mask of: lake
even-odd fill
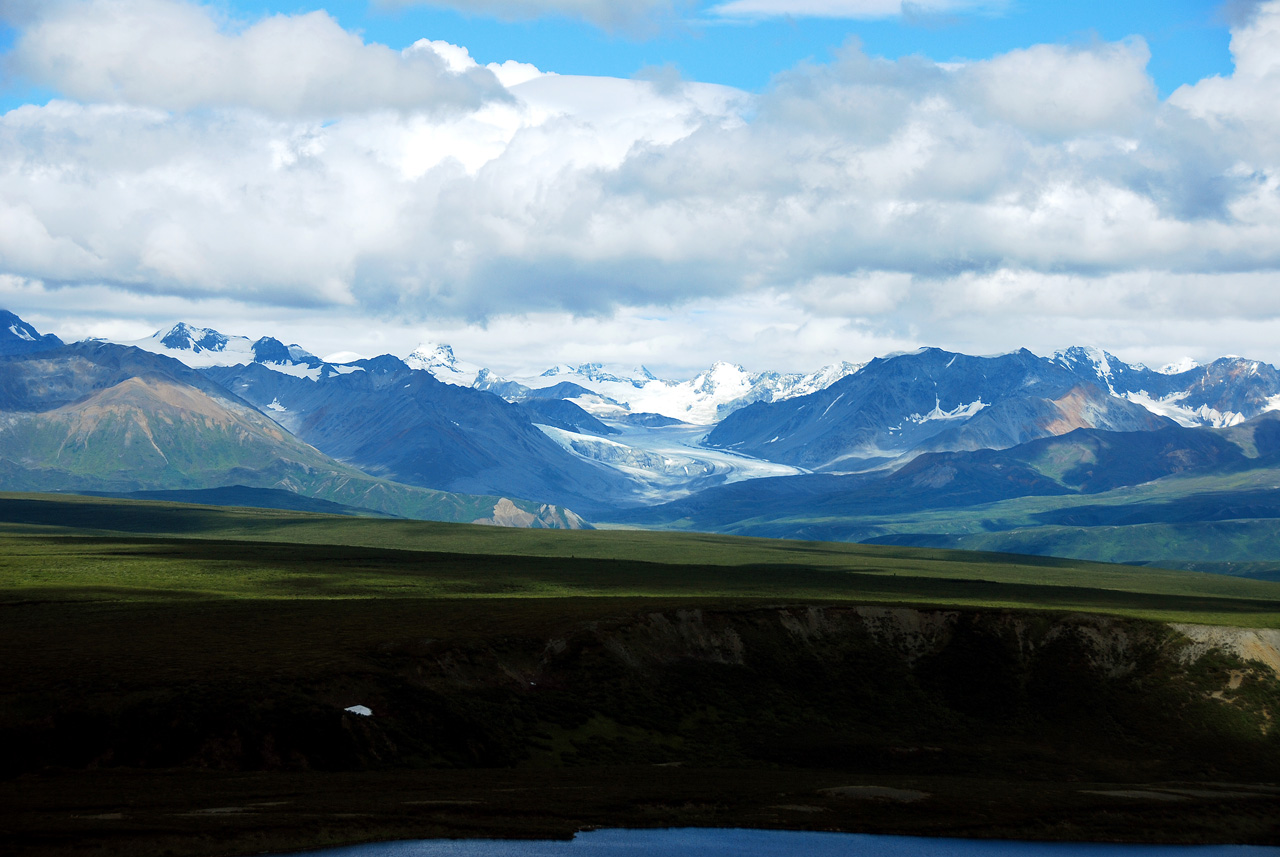
[[[379,843],[307,852],[315,857],[628,857],[632,855],[650,857],[794,857],[988,857],[1194,857],[1259,857],[1280,855],[1280,847],[1224,845],[1196,846],[1134,845],[1084,843],[1049,843],[989,840],[974,840],[763,830],[694,828],[651,830],[606,829],[582,832],[570,841],[452,840],[422,840]]]

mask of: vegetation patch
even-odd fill
[[[1280,609],[1272,584],[1214,576],[1000,555],[655,533],[525,531],[162,503],[11,496],[0,500],[0,647],[3,830],[18,853],[227,854],[384,838],[443,835],[565,835],[589,825],[740,825],[1037,838],[1275,842],[1280,793],[1264,789],[1280,768],[1280,678],[1245,644],[1272,636]],[[1116,799],[1124,790],[1180,796],[1183,801]]]

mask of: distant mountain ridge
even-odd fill
[[[0,310],[0,355],[23,354],[54,348],[62,345],[63,341],[53,334],[42,335],[32,326],[16,315],[6,310]]]
[[[696,436],[685,436],[674,447],[660,442],[659,449],[633,448],[628,444],[679,421],[662,413],[639,411],[570,379],[671,396],[671,391],[713,409],[740,397],[754,382],[743,369],[725,364],[683,385],[658,380],[643,369],[630,381],[598,364],[549,370],[526,385],[461,362],[448,345],[425,344],[404,360],[389,355],[331,365],[292,345],[287,358],[263,350],[263,340],[229,336],[184,323],[139,342],[142,347],[182,359],[241,396],[322,451],[381,476],[438,490],[506,494],[570,506],[589,514],[602,509],[639,504],[746,476],[762,469],[746,460],[702,453],[688,445]],[[771,373],[754,378],[776,386],[788,377],[800,389],[822,383],[815,376],[783,376]],[[590,439],[614,437],[630,428],[630,438],[617,443],[592,443]],[[765,464],[766,472],[787,472]]]
[[[283,374],[314,379],[353,370],[346,369],[340,364],[329,364],[296,344],[287,346],[275,338],[263,337],[255,340],[242,336],[230,336],[208,328],[201,328],[181,322],[166,331],[160,331],[143,339],[117,343],[175,359],[193,368],[200,369],[216,366],[231,366],[257,363]]]
[[[686,381],[660,379],[646,367],[611,366],[597,362],[553,366],[536,375],[505,377],[457,357],[451,345],[427,342],[401,360],[408,368],[426,371],[445,383],[490,391],[514,403],[533,398],[557,398],[572,402],[597,418],[621,420],[631,413],[650,413],[712,427],[736,411],[753,404],[784,402],[823,392],[839,381],[883,364],[919,359],[920,355],[935,352],[965,359],[952,375],[991,375],[990,368],[1014,356],[1029,355],[1041,364],[1038,371],[1045,375],[1053,363],[1078,379],[1104,388],[1109,394],[1186,425],[1224,427],[1280,407],[1280,370],[1260,361],[1225,356],[1203,366],[1186,362],[1157,370],[1125,362],[1101,349],[1074,346],[1042,359],[1025,350],[995,357],[975,357],[931,349],[879,358],[865,364],[840,362],[809,373],[750,372],[738,365],[722,362]],[[313,378],[357,371],[351,363],[328,363],[296,344],[287,346],[270,336],[255,340],[182,323],[145,339],[124,343],[171,356],[197,368],[259,363],[279,373]],[[951,403],[940,395],[933,408],[910,411],[903,416],[918,422],[972,417],[994,402],[980,399]]]
[[[1122,430],[1153,430],[1166,421],[1144,407],[1111,395],[1093,379],[1083,378],[1068,368],[1024,350],[991,358],[973,357],[933,348],[887,358],[876,358],[858,371],[815,393],[773,403],[757,403],[727,416],[706,436],[707,445],[816,470],[847,471],[865,470],[925,451],[1004,448],[1083,427]]]
[[[1007,551],[1237,573],[1280,580],[1280,487],[1280,412],[1266,412],[1242,424],[1223,429],[1184,427],[1171,422],[1156,431],[1117,432],[1083,428],[1002,450],[925,453],[898,469],[849,475],[814,474],[715,487],[671,503],[617,514],[612,523],[757,536]]]
[[[738,364],[718,362],[687,381],[662,380],[643,366],[633,369],[605,366],[599,363],[588,363],[577,366],[556,366],[535,377],[498,379],[490,375],[476,383],[497,391],[499,383],[515,383],[530,391],[569,384],[587,392],[570,399],[597,417],[619,419],[630,413],[652,413],[699,425],[711,425],[737,410],[755,402],[780,401],[823,389],[841,378],[858,371],[861,365],[845,362],[831,365],[810,373],[749,372]],[[522,391],[517,395],[530,395]]]
[[[0,490],[88,492],[126,494],[142,491],[195,491],[239,485],[247,489],[279,489],[352,508],[404,517],[539,527],[582,527],[586,523],[574,513],[555,505],[501,497],[434,491],[376,478],[329,457],[303,442],[247,402],[183,363],[138,349],[97,342],[86,342],[0,358]]]
[[[347,365],[345,373],[302,377],[283,374],[259,363],[202,369],[206,376],[266,411],[300,438],[325,453],[375,475],[428,488],[474,494],[499,494],[578,508],[585,513],[629,498],[628,479],[622,474],[568,454],[536,427],[524,409],[483,391],[443,384],[426,371],[412,369],[398,359],[388,355]]]
[[[1076,347],[1055,353],[1053,359],[1081,377],[1094,377],[1114,395],[1142,405],[1153,412],[1167,416],[1186,426],[1225,427],[1243,422],[1263,412],[1280,408],[1280,371],[1267,363],[1235,357],[1218,358],[1207,365],[1173,366],[1155,371],[1141,365],[1129,365],[1102,350]]]
[[[1266,363],[1234,357],[1153,370],[1093,348],[1070,348],[1045,358],[1024,350],[985,358],[930,348],[802,374],[755,372],[724,362],[684,382],[659,379],[649,369],[593,363],[552,367],[535,376],[506,378],[459,358],[447,344],[426,343],[404,359],[389,355],[333,363],[269,336],[253,340],[183,323],[125,348],[96,342],[63,347],[15,317],[0,344],[60,356],[44,374],[16,371],[23,354],[0,356],[1,457],[11,484],[74,486],[125,493],[141,490],[203,491],[243,483],[251,493],[285,487],[328,502],[398,514],[431,493],[487,496],[475,519],[530,525],[579,525],[569,508],[601,521],[810,538],[958,539],[946,517],[1001,533],[1011,520],[1021,528],[1060,527],[1071,521],[1150,521],[1142,526],[1179,527],[1235,514],[1268,516],[1272,446],[1280,453],[1280,372]],[[1118,497],[1145,484],[1177,495],[1194,478],[1196,495],[1171,512],[1150,503],[1130,512],[1075,511],[1082,496]],[[93,448],[118,449],[115,461],[95,459],[93,480],[34,463],[58,450],[75,449],[80,436],[93,438]],[[321,457],[310,472],[347,468],[364,491],[391,492],[382,501],[338,490],[333,480],[284,476],[270,468],[282,462],[305,463],[303,449]],[[259,426],[288,447],[261,457],[260,436],[213,410],[201,396]],[[187,443],[195,451],[170,473],[148,447]],[[12,433],[37,411],[45,422],[40,442]],[[1013,509],[1007,522],[982,518],[991,505]],[[108,433],[102,414],[133,416]],[[87,360],[102,378],[86,386],[81,376]],[[188,427],[180,442],[160,414]],[[1007,535],[992,543],[1029,545],[1028,537]],[[103,489],[103,467],[117,467],[116,481]],[[6,452],[33,449],[24,465]],[[202,459],[224,462],[200,475]],[[1220,512],[1205,511],[1220,496]]]

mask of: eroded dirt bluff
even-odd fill
[[[1168,625],[1092,615],[800,605],[719,609],[670,607],[659,611],[497,623],[475,602],[474,630],[431,636],[433,623],[419,608],[371,620],[361,639],[311,637],[306,659],[286,659],[271,648],[298,638],[297,619],[280,607],[252,665],[211,647],[198,677],[168,669],[162,688],[150,672],[131,672],[124,659],[79,664],[74,695],[52,700],[49,688],[28,688],[5,697],[4,736],[15,766],[190,766],[228,769],[558,766],[677,763],[697,767],[789,767],[880,773],[923,773],[1127,781],[1186,778],[1271,780],[1280,768],[1280,730],[1272,727],[1280,702],[1278,632]],[[343,711],[354,704],[370,708],[369,717]]]

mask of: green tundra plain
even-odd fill
[[[586,826],[716,825],[1055,839],[1280,843],[1280,660],[1280,587],[1271,581],[1039,557],[657,532],[528,530],[50,495],[0,495],[0,739],[0,833],[18,854],[240,854],[390,838],[444,836],[566,836]]]

